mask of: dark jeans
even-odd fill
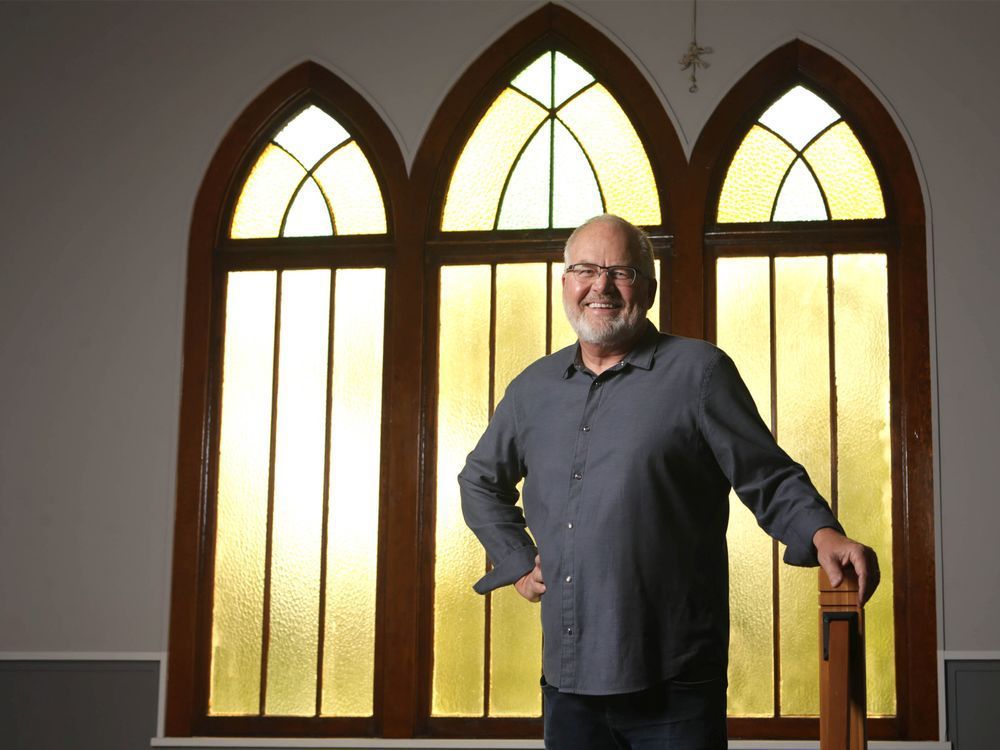
[[[595,696],[562,693],[545,682],[542,677],[545,748],[551,750],[722,750],[727,747],[726,718],[726,692],[727,682],[725,678],[690,681],[675,679],[638,692],[617,695]]]

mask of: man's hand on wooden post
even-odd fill
[[[879,564],[874,550],[845,536],[832,528],[821,528],[814,534],[813,543],[816,548],[819,562],[834,587],[840,584],[843,577],[843,569],[848,565],[852,566],[858,577],[858,602],[861,607],[869,600],[876,590],[880,581]]]

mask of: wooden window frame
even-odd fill
[[[377,734],[382,720],[379,696],[386,684],[385,604],[389,599],[386,544],[379,547],[379,575],[377,580],[375,712],[372,718],[208,716],[208,706],[217,478],[220,423],[222,350],[224,337],[226,277],[232,271],[385,267],[387,288],[386,315],[396,314],[391,289],[399,283],[395,200],[405,188],[405,169],[397,144],[372,106],[341,80],[316,64],[306,62],[280,78],[247,108],[224,138],[211,163],[196,200],[190,238],[184,348],[170,628],[166,728],[167,735],[203,735],[284,736],[330,734]],[[241,188],[257,156],[284,121],[311,103],[327,109],[356,137],[378,180],[387,214],[387,234],[375,236],[341,236],[298,238],[229,239],[229,221]],[[379,538],[385,535],[393,505],[387,490],[389,472],[383,467],[380,489]],[[382,464],[385,468],[389,439],[388,423],[393,394],[385,377],[383,384]],[[389,373],[395,365],[391,341],[385,339],[384,372]]]
[[[889,113],[861,80],[835,59],[804,42],[795,40],[765,57],[728,92],[706,124],[692,153],[687,182],[689,200],[682,212],[670,296],[676,333],[714,340],[715,262],[720,256],[829,254],[879,252],[887,254],[890,370],[890,410],[892,451],[894,618],[896,650],[897,712],[894,717],[869,719],[869,738],[877,740],[928,740],[937,738],[936,608],[935,589],[929,348],[924,211],[923,197],[908,149]],[[719,224],[714,217],[728,166],[744,135],[764,110],[789,88],[800,83],[827,99],[853,128],[872,162],[881,184],[886,207],[885,220],[816,221]],[[730,738],[796,739],[819,736],[819,719],[781,717],[768,719],[729,719]]]
[[[467,69],[440,106],[419,148],[409,177],[396,140],[372,106],[346,83],[313,62],[295,67],[254,100],[226,134],[208,169],[194,208],[189,247],[170,626],[166,735],[453,737],[541,737],[541,719],[430,717],[433,630],[434,490],[438,278],[441,265],[463,262],[559,261],[568,230],[444,232],[439,229],[449,177],[465,142],[494,97],[525,64],[546,49],[560,49],[589,68],[617,99],[643,141],[660,194],[661,224],[650,231],[661,264],[660,327],[685,336],[711,337],[712,268],[719,249],[732,239],[746,248],[774,247],[774,224],[725,229],[725,237],[714,226],[714,205],[728,161],[748,127],[764,106],[797,81],[826,95],[857,131],[879,174],[892,227],[890,252],[889,299],[892,387],[894,531],[896,637],[898,716],[870,723],[872,739],[937,739],[936,629],[928,321],[923,198],[906,144],[888,113],[867,87],[839,62],[803,42],[792,42],[763,59],[727,94],[705,126],[689,161],[654,89],[620,48],[569,10],[549,4],[528,16],[496,41]],[[278,122],[308,98],[325,103],[359,139],[383,190],[389,230],[385,237],[243,241],[239,268],[302,268],[351,266],[378,260],[387,270],[375,712],[371,719],[206,716],[208,680],[205,633],[210,635],[213,451],[217,451],[218,368],[224,300],[221,285],[230,255],[226,221],[246,170]],[[819,736],[817,719],[730,719],[732,738],[787,739]],[[884,226],[849,221],[853,248],[887,240]],[[826,246],[815,222],[781,229],[807,249]]]
[[[605,85],[628,116],[646,150],[658,192],[661,223],[649,229],[663,278],[669,276],[673,241],[673,222],[680,191],[671,187],[679,185],[686,161],[674,127],[652,88],[628,57],[604,36],[574,14],[558,6],[548,5],[523,20],[487,49],[460,78],[442,104],[414,161],[413,178],[416,194],[428,197],[420,213],[428,218],[425,234],[425,388],[423,401],[425,476],[421,505],[422,517],[420,600],[422,604],[419,641],[418,730],[420,735],[447,738],[541,738],[541,718],[431,717],[436,480],[434,469],[436,457],[438,288],[440,268],[454,264],[492,264],[514,262],[562,262],[563,246],[572,229],[508,230],[445,232],[440,229],[449,180],[466,142],[491,103],[519,72],[547,50],[560,51],[581,64]],[[661,294],[660,318],[663,325],[669,325],[670,309]]]

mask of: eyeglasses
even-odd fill
[[[565,273],[572,274],[580,283],[592,283],[597,280],[602,272],[606,273],[609,280],[618,286],[632,286],[638,277],[642,275],[637,268],[629,266],[612,266],[608,267],[590,263],[578,263],[569,265],[565,269]]]

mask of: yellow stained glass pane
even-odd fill
[[[838,515],[849,534],[872,547],[878,555],[882,575],[880,589],[866,607],[867,694],[869,715],[895,715],[895,651],[893,623],[891,438],[886,256],[881,254],[834,256],[834,311],[837,403]]]
[[[283,236],[328,236],[332,234],[332,228],[328,205],[315,181],[311,178],[306,180],[290,207],[283,232]]]
[[[727,172],[719,200],[717,219],[720,223],[735,222],[762,222],[770,220],[772,207],[782,178],[795,157],[795,152],[773,134],[755,124],[750,130],[735,154]]]
[[[776,132],[788,141],[797,149],[801,150],[815,136],[832,123],[839,119],[839,114],[817,95],[801,86],[796,86],[781,97],[761,116],[760,122]]]
[[[603,209],[600,192],[592,169],[579,145],[561,122],[556,120],[554,138],[553,218],[552,227],[575,227],[592,217],[602,213]]]
[[[441,269],[438,396],[437,495],[436,502],[434,627],[431,713],[436,716],[479,716],[483,714],[485,609],[483,598],[474,592],[471,585],[485,573],[485,556],[481,547],[463,520],[456,476],[487,425],[488,409],[491,273],[489,265],[445,267]]]
[[[325,440],[330,270],[286,271],[282,277],[272,545],[269,654],[267,672],[266,714],[274,715],[311,715],[315,714]]]
[[[518,159],[504,195],[497,227],[503,229],[528,228],[545,228],[549,226],[549,215],[551,135],[551,121],[542,125]]]
[[[826,195],[832,220],[852,219],[885,218],[885,209],[881,189],[873,167],[865,151],[852,130],[844,121],[829,130],[804,152],[804,156],[813,168]]]
[[[791,168],[775,203],[773,221],[823,220],[828,218],[822,195],[814,178],[801,159],[797,159]]]
[[[561,52],[555,52],[555,78],[554,82],[555,96],[555,107],[560,106],[571,96],[587,85],[595,80],[593,76],[576,62]]]
[[[540,56],[511,81],[511,85],[537,100],[541,105],[547,108],[552,107],[552,82],[553,74],[552,69],[553,63],[552,52],[546,52]]]
[[[544,263],[515,263],[497,265],[496,286],[495,379],[494,384],[495,401],[499,402],[511,380],[532,362],[545,355],[546,287],[546,271]]]
[[[264,149],[247,178],[237,202],[229,235],[234,239],[253,238],[269,238],[278,237],[282,218],[295,189],[306,173],[299,163],[280,148],[269,143]]]
[[[827,276],[827,258],[823,257],[779,257],[775,261],[775,316],[777,436],[783,448],[805,467],[818,490],[826,497],[830,497],[831,478],[830,389]],[[816,620],[816,601],[817,581],[815,569],[779,564],[780,680],[781,712],[783,716],[819,715],[818,639]],[[785,545],[778,545],[783,556]]]
[[[380,189],[370,164],[356,142],[352,142],[336,151],[316,169],[315,176],[332,207],[336,235],[381,234],[386,232],[386,213]]]
[[[217,511],[209,714],[216,715],[246,715],[259,713],[259,698],[268,486],[276,274],[270,271],[229,273],[227,287]]]
[[[564,309],[562,291],[562,282],[564,263],[558,262],[551,264],[551,283],[552,287],[551,298],[551,340],[550,351],[554,352],[577,342],[577,337],[568,320]]]
[[[449,185],[442,220],[442,230],[449,231],[493,229],[499,200],[504,183],[516,157],[530,135],[546,116],[546,110],[530,99],[508,87],[503,91],[492,104],[475,129],[458,160]]]
[[[377,556],[379,504],[384,315],[385,301],[385,269],[338,269],[335,288],[334,345],[331,410],[331,440],[325,631],[321,713],[335,716],[371,716],[373,711]]]
[[[541,696],[538,677],[541,673],[541,631],[539,608],[519,595],[513,587],[509,586],[492,592],[490,636],[490,687],[489,716],[540,716]],[[502,264],[497,266],[494,394],[499,401],[511,380],[527,366],[545,354],[546,316],[546,263]]]
[[[728,709],[730,716],[770,716],[774,714],[773,695],[774,675],[772,649],[772,541],[757,525],[755,518],[732,493],[730,497],[730,518],[727,538],[729,550],[731,627],[729,671]],[[733,358],[765,421],[770,422],[771,401],[769,259],[760,257],[722,258],[718,260],[716,282],[717,304],[717,343]]]
[[[541,715],[541,692],[540,687],[542,638],[538,605],[527,602],[511,585],[491,592],[491,643],[489,715],[495,717],[536,717]]]
[[[275,137],[274,141],[288,151],[308,169],[312,168],[323,156],[336,146],[350,138],[348,132],[333,118],[317,106],[311,105],[292,119]]]
[[[653,173],[641,141],[626,114],[603,85],[596,84],[563,106],[558,113],[560,118],[579,140],[594,166],[604,197],[606,211],[616,214],[637,225],[653,225],[660,224],[659,198]]]

